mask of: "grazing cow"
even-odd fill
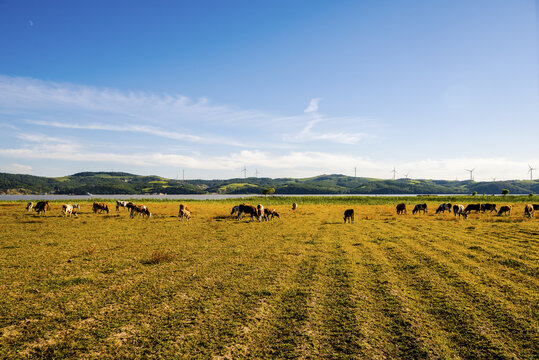
[[[182,220],[183,220],[184,217],[187,221],[189,220],[191,216],[191,212],[189,207],[182,204],[180,204],[179,209],[179,219]]]
[[[31,211],[34,205],[33,202],[28,202],[26,208],[27,211]]]
[[[179,207],[180,210],[185,210],[191,212],[191,210],[189,206],[182,204],[180,204]]]
[[[535,210],[539,210],[539,204],[532,204],[533,209]]]
[[[234,215],[234,214],[239,212],[239,204],[238,206],[234,206],[231,211],[230,215]]]
[[[344,223],[346,223],[348,222],[353,224],[354,222],[354,209],[346,209],[344,213]]]
[[[425,203],[421,204],[419,204],[415,205],[415,206],[412,213],[415,214],[417,212],[423,211],[424,215],[427,211],[427,204]]]
[[[66,216],[70,216],[73,212],[73,206],[68,204],[63,204],[62,207],[62,213]],[[75,213],[76,215],[76,212]]]
[[[46,211],[50,210],[50,205],[49,201],[39,201],[34,208],[34,209],[39,215],[41,212],[46,213]]]
[[[80,205],[78,204],[72,204],[73,211],[74,210],[80,211]]]
[[[120,207],[127,208],[129,210],[128,204],[130,204],[130,202],[126,201],[118,201],[117,199],[116,204],[116,211],[119,211]]]
[[[396,207],[397,214],[402,214],[406,213],[406,204],[404,203],[400,203],[402,204],[398,204]]]
[[[481,212],[484,212],[489,211],[490,213],[494,211],[495,212],[497,212],[496,205],[497,204],[485,203],[480,205],[481,207]]]
[[[504,205],[506,206],[501,206],[499,211],[498,214],[500,216],[506,213],[508,213],[509,217],[510,215],[511,217],[512,205]]]
[[[109,213],[109,209],[107,204],[101,203],[95,203],[94,201],[92,209],[94,213],[102,213],[104,210],[107,214]]]
[[[534,215],[534,206],[531,204],[527,204],[525,207],[524,211],[524,215],[530,217],[528,218],[532,218]]]
[[[292,210],[296,210],[298,206],[297,203],[293,203],[292,206]]]
[[[481,210],[481,204],[470,204],[466,206],[465,211],[467,213],[468,213],[472,211],[480,212]]]
[[[455,216],[459,215],[459,219],[462,216],[465,218],[463,219],[467,219],[467,214],[463,205],[457,204],[459,205],[453,205],[453,212]]]
[[[439,206],[435,213],[437,214],[441,212],[444,213],[446,212],[444,211],[449,211],[451,214],[452,204],[448,203],[444,203],[440,205]]]
[[[259,218],[258,217],[258,211],[256,207],[252,205],[243,203],[245,204],[243,204],[239,205],[238,217],[238,221],[242,219],[244,214],[247,214],[251,216],[251,221],[255,217]]]
[[[263,220],[267,221],[271,220],[275,217],[280,218],[280,216],[276,210],[274,209],[269,209],[265,208],[264,211],[264,213]]]
[[[139,215],[143,216],[141,217],[147,216],[148,220],[151,216],[151,214],[148,209],[145,205],[133,205],[131,208],[130,217],[133,218],[134,218],[135,214]]]
[[[263,205],[259,204],[257,206],[257,219],[259,222],[263,220],[264,213],[264,209]]]

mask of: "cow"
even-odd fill
[[[46,213],[46,211],[50,210],[51,207],[49,201],[39,201],[34,208],[34,209],[39,215],[41,212]]]
[[[533,209],[535,210],[539,210],[539,204],[532,204]]]
[[[468,213],[472,211],[480,212],[481,210],[481,204],[470,204],[466,206],[465,211],[467,213]]]
[[[107,214],[109,213],[109,209],[107,204],[102,203],[98,203],[94,202],[92,208],[94,213],[102,213],[104,210]]]
[[[129,207],[128,209],[128,204],[130,204],[130,202],[126,201],[121,201],[117,200],[116,203],[116,211],[119,211],[120,207],[127,208],[129,211],[130,209]]]
[[[28,212],[31,211],[34,205],[33,202],[28,202],[26,208],[26,209]]]
[[[238,217],[238,221],[242,219],[244,214],[247,214],[251,216],[251,221],[255,217],[259,218],[258,217],[258,210],[255,206],[248,204],[242,203],[244,204],[239,205]]]
[[[452,204],[448,203],[444,203],[440,205],[439,206],[435,213],[437,214],[441,212],[444,213],[446,212],[444,211],[449,211],[451,214]]]
[[[130,217],[133,218],[134,218],[135,214],[141,215],[142,217],[147,216],[148,220],[151,216],[151,214],[147,207],[144,205],[133,205],[131,208]]]
[[[73,213],[73,206],[69,204],[63,204],[62,207],[62,213],[66,216],[71,216]],[[77,214],[75,211],[75,215]]]
[[[532,218],[534,215],[534,206],[531,204],[526,204],[524,210],[524,215],[530,217],[528,218]]]
[[[234,214],[239,212],[239,205],[235,206],[234,206],[231,211],[230,215],[234,215]]]
[[[346,223],[348,222],[353,224],[354,222],[354,217],[355,219],[354,213],[354,209],[346,209],[344,213],[344,223]]]
[[[264,209],[263,205],[259,204],[257,206],[257,219],[259,222],[263,220],[264,213]]]
[[[427,204],[425,203],[421,204],[416,204],[412,212],[414,215],[417,212],[423,211],[424,215],[427,211]]]
[[[191,212],[191,210],[189,206],[182,204],[180,204],[179,207],[180,210],[185,210]]]
[[[499,211],[497,215],[500,216],[506,213],[508,213],[509,217],[510,215],[511,217],[512,205],[503,205],[505,206],[501,206]]]
[[[459,204],[455,204],[454,206],[453,204],[453,212],[455,216],[459,215],[459,219],[462,215],[464,218],[465,219],[467,219],[467,214],[465,211],[465,210],[464,206]]]
[[[293,203],[292,206],[292,210],[296,210],[298,206],[297,203]]]
[[[179,219],[182,220],[185,218],[188,222],[191,216],[191,212],[189,207],[182,204],[180,204],[179,209]]]
[[[483,204],[481,204],[481,212],[484,212],[489,211],[491,214],[494,210],[494,212],[497,212],[496,205],[497,204],[485,203]]]
[[[73,211],[74,210],[80,211],[80,205],[78,204],[72,204]]]
[[[402,204],[398,204],[396,207],[397,214],[405,214],[407,212],[406,209],[406,204],[404,203],[400,203]]]
[[[275,217],[280,218],[280,216],[276,210],[274,209],[270,209],[266,208],[265,207],[264,212],[263,220],[267,221],[271,220]]]

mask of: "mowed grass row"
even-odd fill
[[[293,212],[289,204],[274,205],[283,218],[261,223],[247,219],[239,221],[229,216],[232,202],[191,202],[193,220],[180,222],[177,217],[178,202],[148,202],[152,219],[130,219],[127,210],[98,215],[91,213],[91,204],[83,203],[79,217],[62,217],[59,203],[54,203],[52,212],[40,216],[25,211],[22,203],[0,203],[0,358],[156,358],[160,357],[233,359],[244,358],[305,358],[366,359],[403,358],[538,359],[538,258],[539,220],[523,218],[523,204],[517,204],[512,217],[500,217],[488,214],[472,214],[466,221],[447,214],[434,215],[435,203],[429,203],[429,214],[397,216],[393,205],[302,204]],[[355,224],[343,224],[342,214],[350,206],[356,210]]]

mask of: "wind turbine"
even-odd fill
[[[256,176],[257,178],[259,173],[257,169],[255,169],[255,178]]]
[[[407,173],[402,175],[407,179],[408,179],[408,175],[410,174]]]
[[[472,180],[474,180],[473,177],[473,171],[476,169],[474,168],[470,170],[468,169],[466,169],[464,170],[470,172],[470,180],[474,181]]]
[[[396,174],[397,172],[394,165],[393,171],[392,169],[390,172],[393,173],[393,180],[397,179],[396,178]]]
[[[530,173],[530,180],[533,181],[533,170],[536,170],[536,168],[533,168],[529,165],[531,164],[528,164],[529,168],[528,172]]]
[[[240,171],[244,173],[244,178],[246,178],[246,176],[247,170],[245,165],[244,164],[244,168]]]
[[[493,182],[497,181],[496,180],[496,177],[492,177]]]

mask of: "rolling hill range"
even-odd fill
[[[181,180],[169,179],[157,176],[143,176],[119,172],[83,172],[72,175],[56,178],[0,173],[0,194],[70,194],[83,195],[88,193],[95,194],[236,194],[260,194],[269,189],[275,189],[274,194],[414,194],[471,194],[475,191],[479,194],[500,194],[503,189],[508,189],[511,194],[520,194],[539,193],[539,180],[530,181],[520,180],[489,182],[435,180],[419,179],[400,179],[394,180],[353,177],[342,175],[324,175],[308,178],[240,178],[224,180]]]

